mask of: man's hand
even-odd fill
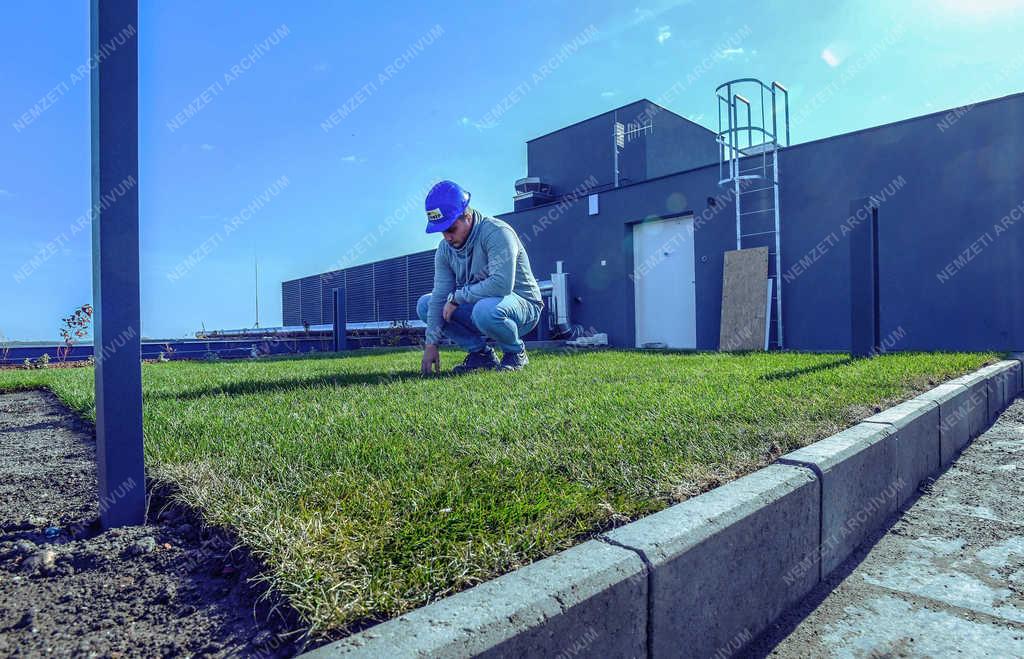
[[[428,344],[424,346],[424,352],[422,360],[421,371],[423,375],[429,375],[433,372],[440,373],[441,368],[439,350],[437,345]]]
[[[446,322],[450,322],[453,314],[458,307],[459,306],[451,302],[446,302],[446,303],[442,311],[443,318]]]

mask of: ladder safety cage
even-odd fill
[[[788,89],[774,81],[769,85],[756,78],[740,78],[719,85],[716,89],[718,111],[719,185],[732,188],[736,226],[736,249],[768,247],[770,291],[769,345],[777,349],[783,349],[780,212],[779,199],[780,177],[778,162],[778,150],[790,144]],[[780,136],[780,124],[785,133]]]

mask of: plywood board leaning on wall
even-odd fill
[[[768,270],[768,247],[751,248],[724,252],[722,307],[719,350],[724,351],[740,351],[763,350],[767,318]]]

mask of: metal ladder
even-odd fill
[[[788,92],[778,81],[768,85],[755,78],[741,78],[724,83],[716,88],[719,119],[717,138],[719,146],[719,185],[731,188],[735,208],[736,228],[736,249],[767,247],[769,252],[768,273],[770,292],[770,314],[766,342],[770,348],[782,349],[784,345],[782,302],[780,194],[779,149],[789,144]],[[779,140],[779,122],[785,125],[785,140]],[[759,109],[752,108],[759,98]]]

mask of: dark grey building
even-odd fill
[[[879,331],[891,350],[979,350],[1024,348],[1024,228],[1019,226],[1024,204],[1024,93],[769,151],[765,158],[764,139],[747,140],[737,161],[741,172],[760,164],[764,188],[744,187],[740,195],[745,247],[768,245],[781,320],[772,313],[771,343],[798,350],[848,350],[850,345],[850,259],[846,237],[857,218],[851,215],[851,200],[871,196],[877,209]],[[497,215],[517,228],[527,247],[537,279],[546,279],[560,260],[569,276],[569,310],[572,322],[608,334],[612,345],[630,347],[656,341],[680,348],[718,348],[724,251],[737,248],[735,176],[729,176],[728,156],[712,132],[644,99],[529,141],[527,178],[518,182],[513,212]],[[285,325],[330,321],[330,288],[344,277],[349,321],[413,319],[416,297],[431,288],[432,250],[282,284]],[[770,132],[782,142],[778,124]],[[777,233],[769,218],[778,216]]]

